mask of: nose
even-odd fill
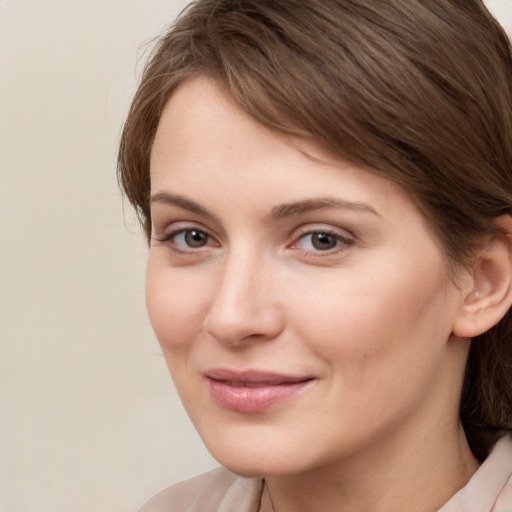
[[[228,258],[224,266],[211,303],[204,321],[204,329],[220,343],[233,347],[245,345],[250,341],[266,341],[276,338],[282,331],[284,327],[283,313],[276,296],[277,292],[275,274],[261,259],[241,255]]]

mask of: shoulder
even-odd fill
[[[449,500],[438,512],[512,512],[512,438],[507,435],[498,441],[487,458],[466,485]]]
[[[237,512],[254,512],[257,508],[259,501],[262,484],[262,479],[249,479],[238,476],[223,468],[219,468],[194,478],[176,484],[168,488],[151,498],[138,512],[228,512],[235,504]]]
[[[508,434],[499,444],[501,445],[496,447],[495,451],[499,451],[503,452],[503,458],[508,462],[508,466],[505,467],[505,474],[508,475],[508,479],[499,494],[493,507],[492,512],[508,512],[512,510],[512,437]]]

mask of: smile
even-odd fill
[[[210,396],[214,402],[222,408],[242,413],[254,413],[261,412],[282,401],[291,398],[315,379],[308,377],[297,377],[264,372],[246,372],[240,373],[222,369],[206,372]]]

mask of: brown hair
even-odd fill
[[[512,212],[512,60],[509,40],[480,0],[276,0],[197,0],[186,9],[158,43],[145,70],[125,125],[120,146],[118,172],[121,186],[137,212],[149,239],[151,233],[149,164],[152,144],[164,105],[177,86],[194,75],[207,75],[217,79],[248,114],[264,125],[280,133],[314,139],[334,154],[398,183],[410,193],[433,226],[450,262],[467,263],[474,254],[477,241],[486,233],[496,233],[495,217]],[[491,443],[480,435],[512,428],[512,315],[511,310],[497,326],[472,341],[461,404],[461,415],[472,449],[482,459]]]

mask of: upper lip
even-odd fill
[[[305,381],[310,380],[314,377],[304,375],[300,376],[296,376],[273,372],[256,370],[248,370],[242,371],[223,368],[215,368],[205,372],[206,377],[214,380],[221,381],[239,383],[254,383],[273,385],[304,382]]]

